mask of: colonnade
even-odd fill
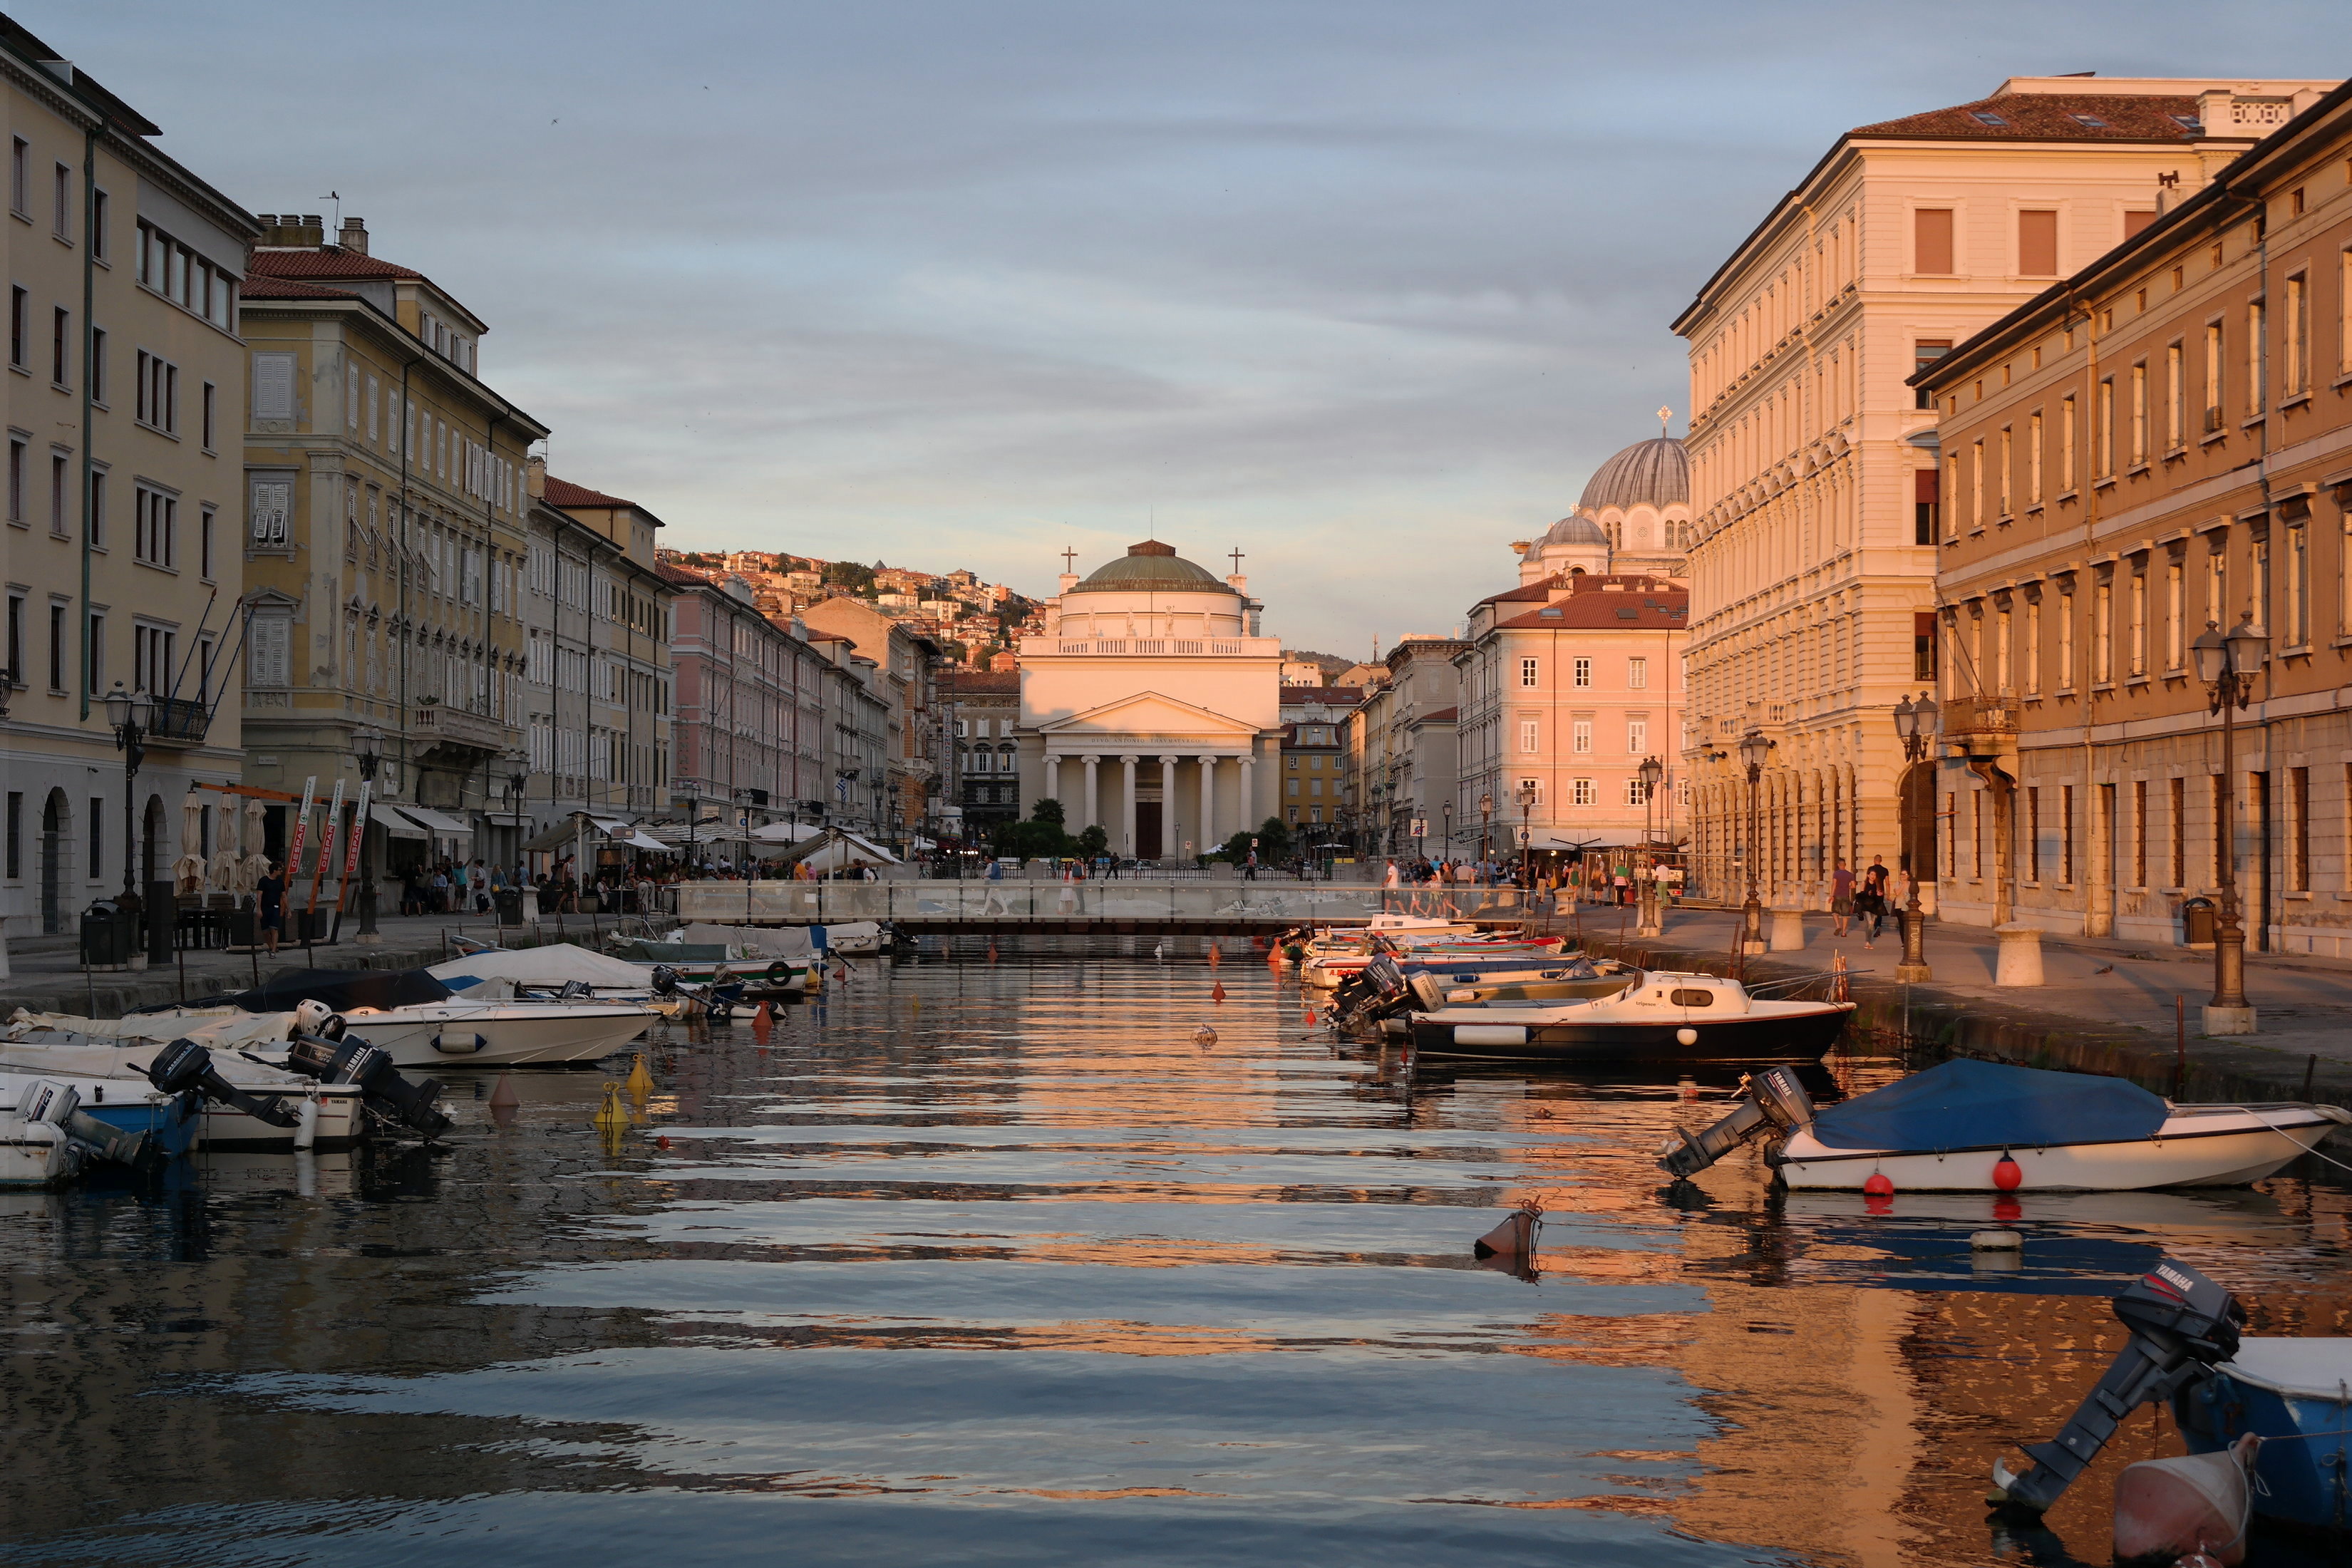
[[[1177,853],[1173,832],[1179,766],[1190,763],[1197,768],[1198,801],[1197,840],[1203,849],[1220,843],[1232,832],[1253,826],[1251,815],[1255,799],[1255,752],[1061,753],[1048,752],[1044,758],[1044,794],[1065,803],[1067,830],[1073,834],[1100,824],[1111,834],[1113,849],[1132,856],[1137,841],[1138,768],[1148,762],[1158,764],[1163,858]],[[1100,770],[1107,762],[1120,767],[1114,820],[1098,824],[1097,813],[1102,798]],[[1234,763],[1238,775],[1233,785],[1234,805],[1226,808],[1217,781],[1222,763]],[[1075,802],[1063,790],[1063,764],[1074,761],[1081,764],[1083,774]]]

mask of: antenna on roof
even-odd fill
[[[340,196],[338,192],[331,190],[322,197],[317,199],[332,203],[334,206],[334,228],[338,233],[341,229],[340,208]]]

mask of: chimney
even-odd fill
[[[545,456],[534,454],[528,458],[526,463],[526,492],[534,499],[543,498],[547,466]]]
[[[302,215],[298,237],[294,243],[306,247],[317,248],[325,243],[325,229],[321,215]],[[289,225],[292,219],[289,216],[286,220]]]
[[[357,216],[345,216],[341,220],[337,237],[339,247],[349,252],[362,256],[368,255],[368,237],[363,219]]]

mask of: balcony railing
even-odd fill
[[[421,744],[455,744],[491,752],[502,752],[513,746],[519,738],[518,731],[487,716],[440,704],[424,704],[412,709],[411,731]]]
[[[200,699],[155,698],[145,737],[149,743],[160,745],[194,745],[203,743],[208,728],[209,705]]]
[[[1256,637],[1220,638],[1082,638],[1060,637],[1023,638],[1022,656],[1064,655],[1151,657],[1234,656],[1275,657],[1280,653],[1280,638]]]
[[[1966,743],[1974,740],[2013,741],[2020,728],[2021,700],[2010,695],[1952,696],[1942,707],[1942,732],[1945,739],[1954,743]]]

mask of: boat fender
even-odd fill
[[[1535,1248],[1535,1234],[1541,1222],[1542,1209],[1531,1199],[1524,1202],[1497,1226],[1473,1243],[1474,1257],[1482,1259],[1499,1257],[1513,1261],[1524,1261],[1533,1255]]]
[[[486,1037],[478,1033],[453,1035],[446,1030],[435,1036],[434,1047],[444,1055],[470,1055],[479,1052],[487,1044]]]
[[[297,1151],[305,1152],[314,1149],[320,1107],[318,1099],[313,1095],[305,1097],[300,1105],[292,1145]]]
[[[2022,1247],[2022,1236],[2014,1230],[1995,1229],[1970,1233],[1969,1241],[1970,1250],[1980,1252],[2021,1252]]]
[[[778,959],[769,964],[765,973],[767,981],[772,985],[782,985],[788,984],[792,975],[792,965],[785,960]]]
[[[2003,1193],[2014,1193],[2022,1184],[2023,1173],[2010,1152],[2006,1151],[1992,1168],[1991,1177],[1994,1187]]]
[[[2245,1535],[2253,1510],[2255,1458],[2263,1439],[2249,1432],[2225,1450],[2139,1462],[2127,1466],[2117,1479],[2115,1494],[2113,1551],[2117,1562],[2159,1562],[2231,1568],[2245,1560]]]
[[[1696,1029],[1686,1026],[1677,1029],[1675,1037],[1678,1044],[1685,1047],[1694,1047],[1698,1043],[1699,1036]]]

